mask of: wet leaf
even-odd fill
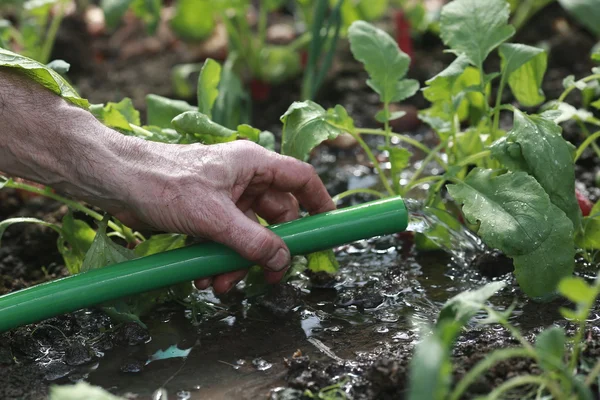
[[[464,291],[447,301],[440,312],[437,323],[437,326],[453,321],[459,322],[461,326],[465,325],[475,314],[481,310],[489,298],[493,296],[497,292],[506,286],[505,282],[491,282],[478,289],[469,291]]]
[[[308,263],[308,268],[313,272],[325,272],[329,274],[335,274],[339,269],[339,264],[332,250],[326,250],[317,252],[307,255]]]
[[[552,327],[543,331],[537,335],[535,345],[535,350],[540,361],[541,367],[547,372],[557,371],[564,364],[566,337],[564,330],[558,327]]]
[[[152,94],[151,94],[146,97],[146,102],[148,118],[148,125],[155,126],[162,128],[172,128],[171,121],[178,115],[188,111],[194,111],[197,109],[185,101],[179,100],[175,100]]]
[[[357,60],[363,63],[369,75],[367,83],[379,96],[383,103],[397,102],[405,99],[415,94],[419,87],[418,81],[402,79],[406,74],[410,63],[410,57],[399,49],[397,42],[385,32],[364,21],[356,21],[349,27],[348,34],[352,53]]]
[[[504,0],[488,0],[484,2],[477,0],[454,0],[442,8],[440,23],[441,36],[445,44],[450,47],[452,51],[458,55],[465,54],[475,66],[481,66],[491,51],[513,35],[515,31],[513,27],[508,24],[510,10],[508,3]]]
[[[514,171],[521,170],[527,172],[537,180],[549,196],[551,201],[567,214],[575,227],[579,227],[581,223],[581,212],[575,194],[575,175],[573,157],[575,148],[562,137],[561,129],[556,123],[537,116],[528,116],[515,109],[513,129],[506,135],[506,142],[502,141],[492,146],[492,154]]]
[[[466,55],[461,54],[445,69],[437,75],[425,82],[428,86],[423,91],[424,97],[431,102],[442,101],[451,101],[452,96],[455,95],[453,88],[456,81],[464,72],[469,65],[469,60]]]
[[[457,202],[464,204],[463,211],[469,222],[474,224],[480,221],[480,228],[478,234],[489,247],[499,249],[509,256],[527,254],[539,247],[547,238],[550,234],[552,223],[548,220],[553,216],[550,209],[550,199],[536,180],[531,176],[523,172],[509,173],[498,176],[491,170],[484,170],[480,168],[474,168],[462,183],[448,185],[448,191]]]
[[[171,21],[170,25],[178,38],[191,41],[198,42],[208,38],[215,28],[215,20],[212,15],[214,10],[210,0],[178,0],[176,4],[175,13]]]
[[[205,62],[200,72],[197,88],[197,92],[198,110],[212,119],[212,110],[215,102],[219,94],[218,88],[221,75],[221,68],[220,64],[209,58]]]
[[[99,223],[99,226],[95,238],[86,254],[81,267],[81,272],[83,272],[127,261],[136,258],[134,252],[116,244],[106,234],[108,219],[106,216],[103,221]]]
[[[508,83],[516,99],[524,106],[532,107],[539,104],[545,100],[541,86],[547,65],[547,53],[542,49],[521,44],[505,43],[499,46],[499,52],[502,62],[502,76]]]
[[[388,151],[389,155],[389,159],[391,166],[390,171],[390,175],[394,189],[395,193],[400,193],[400,176],[401,172],[407,168],[410,162],[412,155],[410,151],[404,148],[391,146],[389,147],[384,147],[383,149]]]
[[[552,228],[550,234],[537,249],[526,255],[512,256],[515,268],[514,272],[520,287],[527,295],[537,300],[545,301],[551,299],[558,284],[562,279],[573,274],[574,268],[575,248],[574,244],[572,223],[558,207],[552,205],[552,211],[549,218],[552,223]]]
[[[45,65],[26,57],[14,53],[0,47],[0,67],[14,68],[19,70],[30,78],[48,89],[64,98],[68,101],[82,108],[88,109],[89,105],[88,101],[80,97],[70,84],[58,73]]]
[[[142,257],[183,247],[185,244],[186,236],[181,234],[157,234],[142,242],[134,248],[134,252],[137,257]]]
[[[323,141],[329,139],[334,139],[340,134],[346,132],[335,122],[348,121],[340,113],[343,108],[338,105],[333,111],[328,112],[319,105],[309,100],[302,102],[294,102],[281,118],[283,125],[281,153],[304,161],[308,159],[311,151]]]

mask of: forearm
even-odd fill
[[[127,185],[124,181],[135,178],[136,156],[144,142],[135,138],[124,136],[104,126],[89,112],[74,106],[27,78],[8,69],[0,69],[0,171],[51,186],[61,192],[106,206],[122,200],[127,194],[121,193]]]

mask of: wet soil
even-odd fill
[[[511,274],[511,266],[501,254],[486,251],[467,255],[468,262],[446,253],[416,251],[410,234],[363,241],[335,249],[342,269],[335,278],[303,276],[262,296],[245,300],[242,286],[219,299],[207,291],[195,293],[196,309],[175,304],[165,305],[144,319],[148,330],[129,324],[115,324],[98,310],[89,310],[58,317],[0,335],[0,397],[4,399],[40,399],[46,396],[48,385],[68,383],[83,379],[128,398],[149,399],[161,388],[177,399],[299,399],[335,383],[351,399],[399,399],[405,396],[408,364],[420,334],[435,319],[443,303],[458,292],[480,286],[492,280],[506,280],[510,283],[491,303],[502,309],[517,301],[512,321],[531,339],[543,328],[555,324],[573,331],[556,310],[565,303],[534,304],[520,293]],[[82,27],[72,20],[62,34],[56,55],[74,64],[73,82],[94,103],[119,100],[129,95],[143,112],[146,93],[174,96],[165,72],[177,63],[195,61],[194,56],[165,37],[159,42],[144,41],[145,52],[129,46],[127,51],[106,36],[96,37],[79,36],[75,45],[68,34]],[[56,236],[51,230],[33,225],[15,225],[6,232],[0,248],[0,294],[67,274],[55,246]],[[536,45],[543,41],[550,43],[549,71],[543,88],[548,98],[555,98],[562,91],[561,80],[568,75],[584,76],[591,66],[586,56],[594,41],[553,6],[535,18],[514,40]],[[381,105],[365,83],[366,75],[342,45],[340,61],[316,100],[325,106],[342,104],[362,127],[377,127],[372,117]],[[332,194],[377,183],[366,157],[357,149],[321,148],[314,153],[313,162]],[[484,328],[472,323],[459,339],[453,353],[456,380],[493,349],[517,344],[501,327]],[[0,220],[15,216],[30,216],[59,221],[67,210],[43,198],[23,199],[15,192],[4,190],[0,192]],[[254,103],[254,126],[280,133],[279,118],[299,93],[299,80],[272,89],[270,100]],[[442,53],[442,45],[436,37],[427,34],[416,41],[415,61],[409,75],[422,83],[444,68],[453,57]],[[537,371],[537,366],[523,359],[497,365],[470,388],[468,399],[483,394],[515,374]],[[578,186],[595,202],[600,198],[600,189],[593,183],[600,161],[588,150],[577,165]],[[591,362],[600,356],[600,325],[597,305],[587,329],[584,360]],[[429,130],[415,119],[405,130],[426,143],[435,140]],[[583,140],[578,125],[564,124],[565,136],[576,144]],[[579,264],[578,273],[591,279],[600,266]],[[417,108],[427,106],[420,94],[405,105]],[[131,43],[144,36],[135,30],[123,33]],[[370,199],[358,197],[347,200],[345,205]],[[491,58],[489,68],[498,62]],[[375,147],[378,139],[369,139]]]

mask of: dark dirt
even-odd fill
[[[511,267],[504,256],[495,252],[478,253],[470,269],[461,268],[445,253],[417,253],[410,238],[393,236],[347,245],[337,250],[342,269],[335,279],[318,276],[277,287],[258,299],[244,300],[240,290],[218,299],[204,291],[198,295],[203,304],[214,304],[219,312],[201,314],[197,324],[189,311],[175,304],[163,307],[145,319],[149,331],[133,324],[115,325],[99,311],[84,311],[55,318],[0,335],[0,397],[4,399],[44,399],[49,383],[66,383],[84,379],[120,394],[130,392],[139,394],[139,399],[149,398],[160,386],[182,398],[298,399],[306,389],[314,392],[336,383],[353,399],[399,399],[405,395],[408,364],[421,327],[433,321],[444,301],[462,290],[473,288],[495,279],[505,279],[513,283],[492,301],[496,306],[507,307],[516,296],[518,304],[512,320],[532,339],[540,326],[565,325],[557,311],[562,302],[540,305],[523,298],[510,276]],[[166,35],[152,41],[134,25],[120,32],[121,41],[110,40],[108,35],[94,37],[83,35],[80,20],[67,20],[59,38],[55,55],[72,63],[72,79],[81,92],[94,103],[116,101],[127,95],[143,113],[145,94],[152,93],[173,97],[171,82],[165,76],[174,64],[198,61],[186,45],[175,43]],[[67,274],[55,246],[56,234],[51,230],[33,225],[15,225],[6,232],[0,250],[0,295]],[[533,19],[514,40],[535,45],[545,41],[552,47],[544,88],[548,100],[562,93],[562,79],[569,74],[584,76],[592,66],[587,58],[593,41],[554,5]],[[377,127],[372,117],[380,107],[377,96],[366,86],[364,72],[343,47],[332,79],[327,80],[316,101],[325,106],[344,105],[360,127]],[[360,150],[321,147],[313,158],[331,193],[373,184],[373,173]],[[456,379],[492,350],[516,344],[502,328],[483,329],[473,325],[460,337],[453,354]],[[274,88],[268,101],[254,103],[254,126],[280,133],[279,117],[296,98],[301,83],[297,80]],[[4,190],[0,192],[0,219],[16,216],[32,216],[60,222],[65,208],[41,198],[22,200],[15,192]],[[409,76],[422,82],[443,69],[451,59],[435,36],[425,35],[417,40],[414,64]],[[523,359],[496,366],[470,388],[469,399],[486,391],[516,374],[537,371],[537,366]],[[592,152],[587,150],[577,165],[578,184],[594,202],[600,198],[600,189],[593,183],[600,164]],[[600,358],[600,329],[596,313],[586,336],[585,360]],[[431,132],[416,120],[406,129],[418,139],[431,140]],[[577,124],[564,124],[565,137],[577,144],[583,140]],[[192,350],[187,357],[164,356],[173,347]],[[404,105],[424,109],[425,102],[420,94]],[[492,58],[486,68],[495,69],[499,60]],[[597,266],[582,269],[589,278]],[[505,101],[513,101],[507,91]],[[358,197],[347,202],[367,200]]]

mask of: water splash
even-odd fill
[[[409,224],[407,230],[412,232],[421,233],[433,243],[453,256],[454,261],[459,265],[465,267],[470,265],[471,259],[474,255],[485,250],[485,245],[475,234],[470,231],[453,216],[446,211],[435,208],[424,206],[422,202],[414,200],[404,200],[409,213]]]

